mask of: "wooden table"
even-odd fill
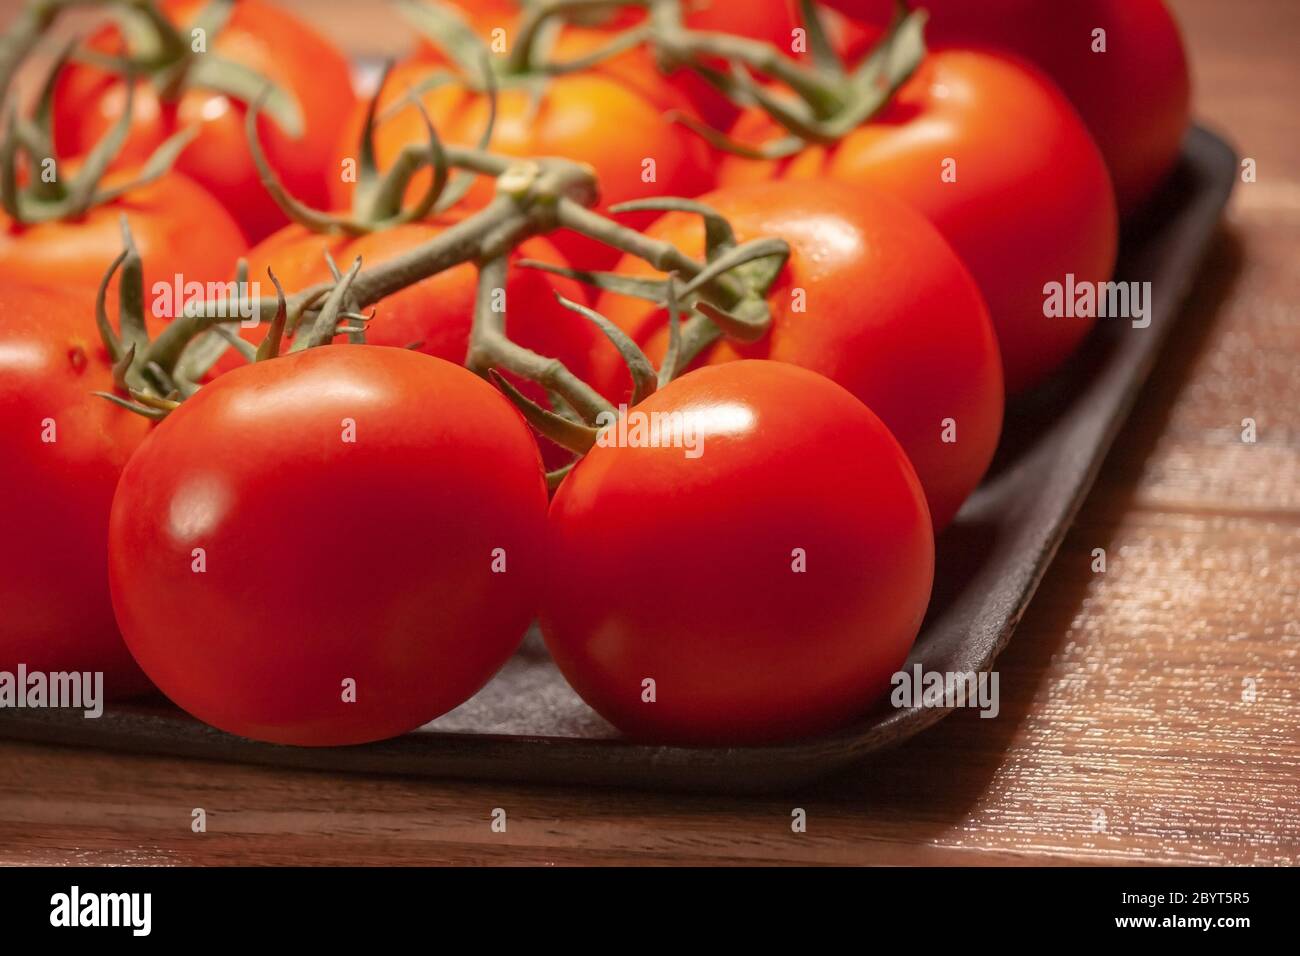
[[[1295,108],[1300,5],[1291,0],[1172,0],[1186,31],[1197,78],[1197,115],[1258,162],[1258,183],[1241,186],[1196,290],[1194,302],[1007,653],[1000,660],[1003,715],[993,722],[963,711],[912,742],[796,799],[736,799],[352,777],[0,743],[0,863],[323,863],[1066,863],[1071,862],[1296,863],[1300,850],[1300,113]],[[358,50],[386,42],[373,23],[341,33]],[[1106,574],[1092,574],[1090,551],[1100,546],[1111,556]],[[507,832],[494,834],[489,823],[495,807],[507,810]],[[207,810],[208,832],[191,833],[191,810]],[[1258,422],[1257,443],[1241,442],[1242,418]],[[807,833],[791,833],[791,811],[807,810]],[[348,4],[310,3],[327,21]]]

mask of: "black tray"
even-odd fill
[[[1130,225],[1122,245],[1117,280],[1152,282],[1154,302],[1150,327],[1135,330],[1127,319],[1104,319],[1071,364],[1046,387],[1015,402],[992,471],[939,542],[935,596],[908,665],[918,662],[928,671],[957,672],[988,671],[1009,640],[1064,536],[1173,326],[1236,180],[1237,158],[1225,141],[1196,127],[1186,137],[1177,170],[1140,220]],[[11,710],[0,712],[0,737],[293,767],[420,776],[600,784],[635,787],[750,792],[796,788],[921,731],[947,715],[945,709],[881,709],[832,735],[769,747],[692,749],[629,744],[579,700],[564,682],[535,634],[477,697],[422,729],[389,742],[344,748],[305,749],[255,743],[211,729],[164,703],[110,707],[100,719],[84,719],[79,711]]]

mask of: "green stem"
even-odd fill
[[[511,341],[506,333],[507,311],[496,307],[499,299],[504,298],[508,268],[507,256],[502,254],[481,262],[470,345],[466,363],[467,367],[484,376],[493,368],[504,368],[559,394],[589,422],[594,422],[599,415],[613,410],[611,405],[594,389],[571,372],[559,359],[542,356]]]
[[[651,0],[652,46],[672,63],[696,64],[705,59],[720,59],[745,65],[757,72],[777,79],[790,88],[820,119],[832,116],[842,110],[845,104],[842,79],[826,72],[805,67],[769,43],[731,34],[690,29],[684,23],[681,0]]]
[[[5,99],[15,76],[45,34],[64,11],[77,6],[102,5],[105,0],[29,0],[20,10],[17,18],[0,37],[0,102]]]
[[[481,280],[466,364],[483,374],[497,366],[544,385],[590,421],[611,406],[556,359],[542,356],[509,341],[505,312],[493,309],[492,290],[504,288],[509,255],[526,239],[565,227],[644,259],[658,270],[683,275],[686,287],[726,308],[738,303],[765,310],[761,296],[746,288],[744,278],[727,273],[716,263],[700,263],[666,242],[648,237],[586,208],[598,200],[593,176],[585,165],[563,159],[517,160],[449,146],[444,153],[448,165],[497,177],[497,196],[484,208],[452,225],[431,239],[373,267],[353,269],[342,283],[337,279],[303,289],[286,300],[263,297],[242,305],[220,298],[189,304],[136,359],[171,377],[189,343],[212,327],[253,314],[262,323],[276,322],[291,329],[310,321],[315,331],[312,342],[327,342],[326,325],[333,326],[344,310],[362,310],[426,278],[468,261],[478,263]],[[719,334],[717,325],[698,315],[684,325],[685,356],[691,356]],[[748,243],[725,252],[741,264],[754,246]],[[770,256],[766,245],[756,251]]]
[[[659,271],[667,273],[675,272],[688,279],[695,279],[707,266],[692,258],[667,241],[660,240],[620,224],[576,203],[563,201],[559,205],[557,220],[559,225],[581,233],[604,244],[642,259]],[[709,289],[725,308],[742,299],[744,292],[739,282],[730,276],[724,275],[714,280]]]
[[[534,69],[534,53],[545,27],[557,19],[594,12],[614,11],[639,4],[630,3],[625,0],[544,0],[526,7],[518,23],[515,41],[505,62],[504,71],[507,75],[516,76],[531,73]]]

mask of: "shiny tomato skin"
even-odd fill
[[[1176,21],[1162,0],[1006,0],[913,0],[911,6],[928,10],[927,43],[936,48],[980,46],[1004,51],[1029,61],[1050,76],[1075,106],[1097,143],[1111,173],[1121,211],[1129,214],[1143,205],[1167,175],[1176,161],[1189,118],[1190,80],[1186,54]],[[869,27],[882,27],[891,18],[892,0],[829,0],[833,4]],[[1106,52],[1094,52],[1094,30],[1105,30]]]
[[[107,698],[129,697],[150,687],[122,641],[112,612],[107,577],[107,526],[111,502],[121,469],[148,432],[149,422],[91,393],[113,390],[111,364],[97,334],[90,303],[84,295],[28,288],[10,283],[0,299],[0,484],[11,503],[0,522],[0,670],[13,674],[21,663],[31,672],[102,672]]]
[[[790,260],[768,293],[773,325],[765,338],[750,346],[721,342],[704,353],[703,361],[716,365],[740,358],[768,358],[799,365],[826,375],[850,391],[884,421],[907,452],[926,491],[936,530],[943,530],[984,474],[1000,437],[1004,400],[997,345],[986,308],[968,272],[930,223],[894,199],[875,190],[838,184],[795,181],[726,188],[700,198],[730,220],[739,240],[782,237],[793,247]],[[643,345],[654,362],[660,361],[667,346],[666,317],[643,301],[606,293],[596,307]],[[672,212],[655,223],[648,232],[702,258],[703,230],[699,217]],[[626,399],[631,379],[620,365],[607,362],[598,383],[613,399]],[[639,275],[654,274],[641,260],[626,256],[616,271]],[[956,441],[945,441],[945,419],[954,421]]]
[[[124,470],[110,521],[110,578],[116,615],[135,658],[163,692],[189,713],[225,731],[260,740],[299,745],[342,745],[384,739],[413,729],[469,699],[510,656],[535,613],[548,497],[536,446],[520,415],[490,385],[459,366],[406,350],[372,346],[320,348],[234,370],[200,391],[152,432]],[[192,571],[198,548],[205,549],[206,571]],[[502,549],[505,571],[493,573],[494,549]],[[345,700],[347,680],[355,681],[355,702]],[[355,442],[344,441],[349,422],[355,425]]]
[[[1118,241],[1118,221],[1113,193],[1102,158],[1072,108],[1052,85],[1028,67],[992,53],[954,50],[932,53],[884,111],[831,148],[813,147],[781,163],[758,163],[733,157],[725,159],[720,176],[724,184],[759,181],[773,177],[816,179],[823,177],[888,191],[928,216],[959,254],[982,290],[998,335],[1007,390],[1015,394],[1041,381],[1075,349],[1094,323],[1092,318],[1049,318],[1044,315],[1045,285],[1074,275],[1076,282],[1105,282],[1112,276]],[[771,122],[761,114],[747,113],[737,124],[735,135],[746,141],[762,140]],[[945,169],[955,170],[955,181],[944,181]]]
[[[698,195],[714,183],[709,151],[699,137],[665,117],[663,102],[650,99],[638,88],[601,73],[581,73],[552,79],[536,109],[526,87],[504,86],[498,94],[497,116],[490,148],[496,152],[515,157],[560,156],[589,164],[596,175],[605,205],[658,195]],[[487,125],[489,103],[485,97],[451,84],[425,93],[420,99],[442,139],[449,144],[475,145]],[[415,107],[408,105],[377,124],[375,142],[379,168],[387,169],[407,144],[427,141],[424,123]],[[441,67],[414,59],[395,68],[380,99],[381,110],[405,96],[407,90]],[[600,267],[615,258],[609,249],[564,231],[551,237],[559,249],[582,267]],[[365,113],[358,107],[341,141],[341,154],[334,166],[356,155]],[[487,203],[495,192],[495,182],[481,177],[458,208],[475,209]],[[340,208],[350,207],[353,184],[340,182],[334,184],[334,204]],[[428,183],[427,171],[413,177],[410,196],[422,194]],[[648,222],[652,217],[640,214],[624,218],[633,227]],[[653,178],[648,171],[653,160]]]
[[[0,211],[0,275],[16,281],[51,287],[97,290],[109,267],[123,249],[121,217],[125,214],[144,265],[147,293],[153,282],[172,284],[179,273],[187,282],[227,282],[233,279],[238,259],[247,248],[238,226],[215,198],[182,174],[170,173],[109,203],[92,208],[80,220],[47,222],[28,225],[16,224]],[[109,187],[135,177],[136,169],[110,173],[104,184]],[[85,299],[86,319],[91,321],[93,298]]]
[[[209,49],[269,79],[297,99],[304,122],[304,136],[295,140],[265,115],[259,119],[260,138],[270,163],[294,196],[320,209],[328,205],[328,183],[339,176],[338,167],[325,166],[355,100],[348,64],[342,53],[299,18],[261,0],[239,0]],[[200,88],[188,90],[175,102],[162,102],[148,81],[137,82],[131,134],[118,160],[124,165],[142,162],[164,139],[187,126],[198,125],[199,131],[175,165],[214,194],[239,222],[249,241],[258,241],[288,221],[261,184],[246,142],[244,104]],[[61,74],[55,97],[55,135],[60,151],[69,155],[85,153],[121,115],[126,101],[124,83],[117,77],[89,64],[73,63]],[[161,7],[174,24],[189,25],[203,8],[206,0],[166,0]],[[102,52],[119,51],[122,41],[115,27],[92,36],[90,46]]]
[[[767,743],[822,733],[867,710],[887,691],[891,675],[903,665],[922,621],[933,580],[933,540],[922,490],[903,452],[883,424],[846,390],[807,370],[777,362],[743,361],[693,371],[644,401],[634,412],[694,415],[703,439],[697,458],[678,447],[596,446],[567,477],[550,505],[550,574],[540,616],[546,643],[566,679],[594,709],[630,737],[648,742],[694,745]],[[647,679],[654,681],[654,702],[646,702]]]

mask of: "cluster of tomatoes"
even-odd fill
[[[355,204],[357,145],[373,116],[373,160],[382,170],[428,138],[427,120],[445,143],[472,145],[490,128],[489,151],[515,157],[564,156],[591,166],[605,208],[654,196],[694,197],[726,219],[738,240],[784,239],[790,255],[764,291],[771,324],[757,341],[721,335],[628,412],[689,427],[694,446],[597,442],[549,492],[545,465],[563,462],[492,385],[464,367],[479,287],[471,261],[411,283],[377,303],[363,344],[336,344],[251,363],[231,349],[198,391],[156,423],[92,394],[121,392],[137,329],[106,346],[95,294],[132,296],[127,274],[99,288],[121,250],[124,215],[150,284],[228,282],[240,261],[294,290],[331,281],[333,262],[390,263],[471,218],[493,199],[492,179],[481,177],[452,210],[362,232],[290,223],[266,190],[243,127],[249,105],[172,51],[186,84],[114,70],[111,58],[133,55],[127,30],[107,26],[56,72],[44,98],[60,163],[74,170],[95,161],[96,145],[121,133],[97,203],[71,218],[26,219],[12,202],[0,216],[0,475],[9,501],[0,548],[0,670],[104,671],[106,689],[120,698],[155,688],[210,725],[260,740],[307,745],[355,744],[405,733],[469,699],[507,659],[535,618],[563,675],[596,710],[629,735],[669,743],[760,743],[827,731],[872,706],[906,658],[924,617],[934,573],[934,541],[982,478],[999,440],[1006,397],[1046,379],[1088,333],[1092,319],[1044,317],[1045,283],[1110,279],[1121,216],[1142,206],[1172,166],[1187,118],[1188,76],[1176,28],[1160,0],[917,0],[929,13],[927,56],[874,116],[835,139],[768,153],[786,132],[759,102],[737,105],[718,91],[716,61],[693,70],[640,45],[593,57],[643,22],[644,4],[567,25],[549,43],[550,69],[509,45],[529,16],[507,0],[462,3],[460,15],[500,59],[495,89],[455,78],[462,63],[429,44],[395,67],[373,107],[357,101],[345,57],[308,25],[264,0],[237,0],[209,41],[235,77],[261,76],[295,104],[298,130],[267,112],[256,123],[273,175],[304,204],[341,211]],[[674,350],[677,328],[665,303],[585,286],[576,276],[517,266],[519,259],[640,279],[663,278],[655,265],[564,229],[517,246],[504,290],[511,340],[560,362],[613,406],[631,404],[638,378],[602,330],[556,300],[591,306],[658,366]],[[685,27],[767,43],[805,64],[803,5],[785,0],[687,4]],[[869,56],[896,16],[892,0],[831,0],[830,40],[846,62]],[[695,213],[617,213],[651,239],[702,260],[707,236]],[[187,39],[204,0],[163,0],[155,9]],[[168,172],[151,167],[154,152],[182,130],[195,132]],[[691,127],[712,126],[748,148],[726,153]],[[411,197],[428,190],[428,169],[409,181]],[[148,333],[161,333],[171,317],[148,315]]]

